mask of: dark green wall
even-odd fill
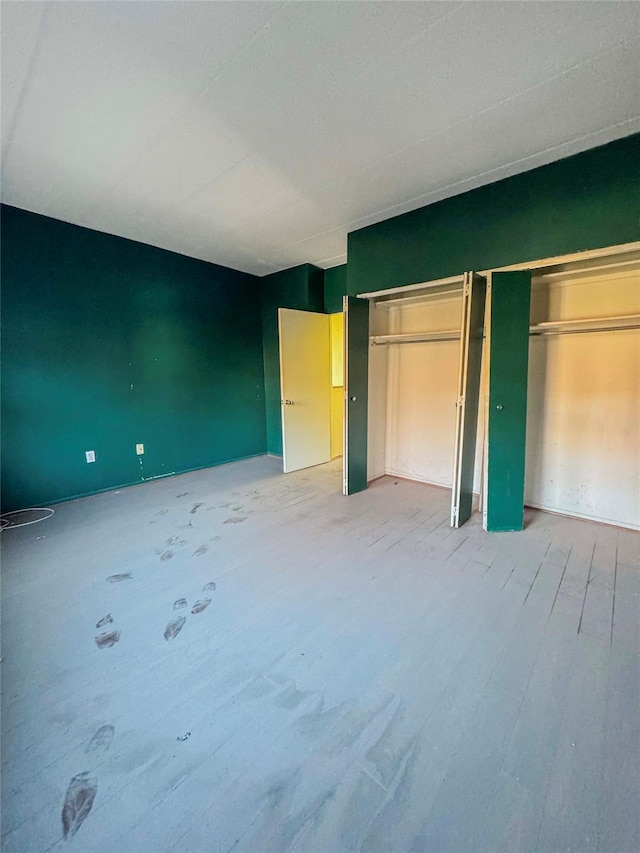
[[[468,270],[482,270],[595,248],[635,241],[640,237],[638,214],[640,203],[640,133],[632,136],[370,226],[350,234],[348,241],[348,292],[352,295],[455,275]]]
[[[2,206],[2,486],[4,510],[54,502],[159,475],[213,465],[266,451],[263,366],[258,278],[204,262],[9,207]],[[97,463],[86,464],[84,451],[96,450]],[[135,453],[135,443],[145,443],[146,454],[139,460]]]
[[[340,266],[331,268],[324,271],[324,309],[327,314],[339,313],[343,311],[343,298],[347,293],[347,265],[345,264]]]
[[[319,312],[324,312],[324,271],[309,264],[306,264],[268,275],[261,279],[262,309],[262,337],[263,345],[267,448],[268,452],[278,455],[282,455],[282,435],[278,331],[278,307]]]

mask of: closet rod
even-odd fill
[[[438,332],[430,332],[411,334],[383,335],[375,336],[370,337],[371,346],[401,343],[417,343],[434,341],[453,340],[459,340],[461,331],[459,328],[458,330],[449,330]]]
[[[640,314],[580,319],[560,321],[546,321],[530,327],[530,335],[542,335],[570,333],[612,331],[640,328]]]
[[[618,267],[624,267],[639,262],[640,241],[609,247],[557,256],[484,270],[476,270],[480,275],[487,276],[492,272],[531,270],[533,277],[560,277],[567,274],[603,270],[608,272]],[[436,280],[357,294],[357,298],[370,299],[375,303],[380,297],[389,296],[401,298],[402,294],[414,294],[434,288],[462,285],[463,274]],[[572,269],[561,271],[556,268],[565,266],[578,265]],[[598,264],[599,259],[604,259],[604,263]],[[624,256],[633,255],[630,259]],[[581,269],[580,264],[585,264]]]
[[[529,331],[530,336],[611,331],[634,329],[640,328],[640,314],[638,315],[625,315],[621,316],[560,321],[549,321],[530,326]],[[460,329],[435,332],[370,336],[370,346],[407,343],[417,343],[460,339]]]
[[[558,270],[548,267],[543,267],[532,271],[534,274],[534,279],[539,281],[558,278],[561,279],[572,277],[579,277],[584,274],[599,273],[606,274],[626,268],[632,268],[638,265],[640,260],[637,256],[630,259],[622,259],[599,265],[595,264],[587,265],[570,269],[564,269]]]

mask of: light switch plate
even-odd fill
[[[143,455],[145,451],[144,450],[144,444],[140,443],[136,445],[136,454],[139,455]]]
[[[96,461],[96,456],[95,451],[91,450],[85,452],[86,460],[87,463],[92,463]]]

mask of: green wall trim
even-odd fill
[[[352,295],[448,277],[469,270],[483,270],[575,252],[640,240],[640,133],[625,138],[447,199],[351,233],[348,237],[348,293]]]
[[[11,207],[1,207],[2,250],[2,478],[3,506],[6,511],[107,490],[169,472],[184,472],[266,452],[264,384],[259,293],[260,278]],[[84,451],[96,450],[97,462],[86,464]],[[145,456],[136,456],[135,443],[145,443]]]
[[[278,311],[279,307],[324,313],[324,271],[310,264],[304,264],[299,266],[265,276],[261,280],[262,343],[263,349],[267,452],[282,457],[282,435],[278,322]]]
[[[328,314],[340,313],[343,309],[343,298],[347,293],[347,264],[324,270],[324,311]]]

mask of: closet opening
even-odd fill
[[[452,490],[451,525],[456,527],[463,523],[477,507],[482,468],[482,448],[483,398],[483,337],[486,279],[474,272],[434,283],[402,295],[382,294],[370,303],[369,399],[369,479],[388,474]]]
[[[525,485],[525,504],[536,508],[640,530],[640,270],[640,252],[617,254],[591,261],[552,265],[536,270],[532,280]]]
[[[468,511],[483,510],[486,530],[520,530],[524,506],[640,530],[640,242],[398,288],[360,295],[369,300],[367,471],[369,481],[388,474],[452,490],[452,526],[464,523],[464,513],[456,519],[454,511],[468,489]],[[496,494],[510,495],[506,523],[487,524],[488,505]],[[477,310],[474,321],[465,300],[473,281],[482,291],[485,277],[487,298],[482,318]],[[492,472],[488,462],[502,453],[506,443],[511,460]],[[499,432],[515,409],[520,413],[505,434]],[[475,408],[465,422],[464,405],[471,399]],[[458,479],[464,459],[467,465],[462,488]],[[501,394],[514,392],[513,399],[497,399]],[[512,301],[518,316],[508,311]]]

